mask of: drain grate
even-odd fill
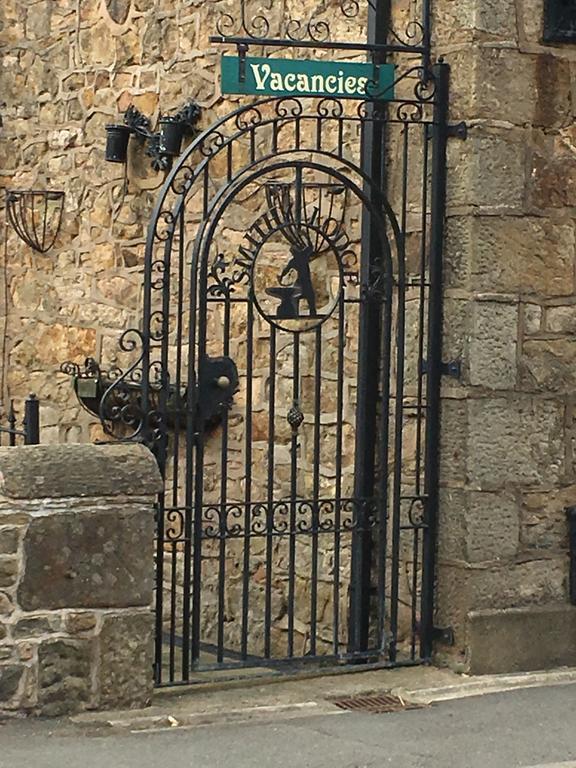
[[[399,697],[391,694],[381,694],[377,695],[360,695],[344,698],[334,699],[330,700],[333,704],[343,710],[376,714],[381,714],[397,712],[407,710],[422,709],[423,705],[405,701]]]

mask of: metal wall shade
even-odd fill
[[[127,156],[128,144],[131,133],[131,129],[128,126],[119,124],[106,125],[107,136],[106,151],[106,161],[110,162],[123,164],[127,162]]]
[[[181,120],[170,117],[165,117],[160,119],[159,123],[160,127],[160,147],[163,152],[172,156],[180,156],[185,126]]]

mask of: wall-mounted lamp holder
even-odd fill
[[[128,108],[124,115],[124,123],[107,125],[106,161],[116,163],[126,163],[130,136],[134,136],[139,141],[147,145],[146,153],[151,159],[152,168],[156,171],[166,171],[170,170],[174,158],[180,154],[184,137],[194,135],[197,123],[201,115],[201,109],[195,101],[191,100],[174,115],[165,115],[160,117],[156,132],[151,129],[151,120],[133,105]]]
[[[72,377],[74,390],[81,405],[90,413],[100,418],[107,434],[121,438],[123,425],[133,426],[142,422],[144,415],[142,404],[142,379],[140,370],[127,373],[116,367],[103,371],[95,358],[87,358],[83,367],[73,362],[65,362],[60,367],[61,372]],[[202,420],[202,428],[209,433],[219,425],[225,412],[232,407],[234,396],[239,387],[238,369],[230,357],[210,357],[206,356],[199,368],[198,384],[196,388],[196,416]],[[165,407],[166,426],[171,429],[185,425],[189,406],[187,391],[171,385]],[[160,390],[153,386],[149,393],[150,407],[154,412],[158,410]]]

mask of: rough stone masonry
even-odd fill
[[[575,276],[576,147],[575,116],[576,46],[543,44],[544,0],[439,0],[435,5],[435,47],[452,66],[451,120],[467,120],[469,140],[450,142],[446,266],[444,359],[462,359],[465,371],[460,382],[446,381],[443,391],[442,492],[437,624],[454,628],[456,642],[446,655],[475,672],[494,672],[543,667],[576,662],[576,617],[568,598],[568,532],[564,509],[576,499],[574,427],[576,301]]]
[[[438,625],[454,629],[455,645],[439,652],[452,663],[481,672],[574,662],[574,610],[568,602],[567,530],[563,508],[576,502],[574,390],[576,383],[576,295],[575,276],[576,149],[575,114],[576,46],[542,43],[544,0],[434,0],[434,47],[452,66],[451,118],[468,122],[468,141],[451,140],[446,254],[445,359],[463,361],[463,379],[446,381],[443,391],[442,495],[438,582]],[[0,74],[3,126],[0,136],[0,186],[20,188],[40,186],[66,190],[66,212],[58,247],[47,256],[32,255],[9,233],[6,252],[7,303],[0,313],[5,334],[2,397],[20,401],[32,390],[41,397],[44,442],[86,441],[99,435],[99,426],[71,399],[68,380],[55,374],[61,361],[92,356],[113,365],[120,331],[139,323],[144,233],[161,176],[151,173],[147,158],[131,155],[126,193],[122,174],[103,160],[104,127],[132,102],[150,116],[176,109],[191,96],[204,108],[203,125],[232,110],[238,101],[220,97],[216,72],[218,52],[207,42],[225,2],[197,0],[4,0],[0,13]],[[14,584],[15,556],[3,555],[1,579]],[[20,660],[11,673],[15,693],[24,689]],[[392,4],[399,19],[406,18],[412,2],[401,0]],[[283,2],[262,0],[270,18],[282,12]],[[12,533],[1,544],[9,549]],[[501,653],[512,643],[514,654]]]
[[[152,692],[152,654],[154,619],[152,610],[153,574],[154,498],[161,486],[159,473],[153,456],[142,446],[104,446],[74,445],[0,449],[0,712],[16,711],[46,715],[57,715],[88,709],[141,707],[149,703]]]

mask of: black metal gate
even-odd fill
[[[387,664],[416,663],[431,656],[438,471],[439,387],[441,364],[441,288],[449,68],[443,64],[428,67],[429,25],[426,2],[418,40],[390,42],[390,24],[379,4],[369,5],[369,42],[348,47],[398,64],[393,100],[271,99],[249,104],[222,118],[192,143],[168,177],[154,214],[147,245],[144,328],[124,334],[122,348],[137,355],[128,371],[113,384],[102,407],[106,418],[133,426],[133,436],[152,445],[165,477],[165,492],[158,503],[156,677],[158,684],[190,681],[195,670],[326,662],[369,661]],[[262,39],[269,30],[256,27],[242,15],[243,36],[221,38],[245,53],[247,45],[295,45],[295,40]],[[310,40],[297,39],[299,47],[344,48],[308,25]],[[122,400],[122,388],[139,382],[142,401]],[[342,11],[351,17],[355,7],[342,1]]]

